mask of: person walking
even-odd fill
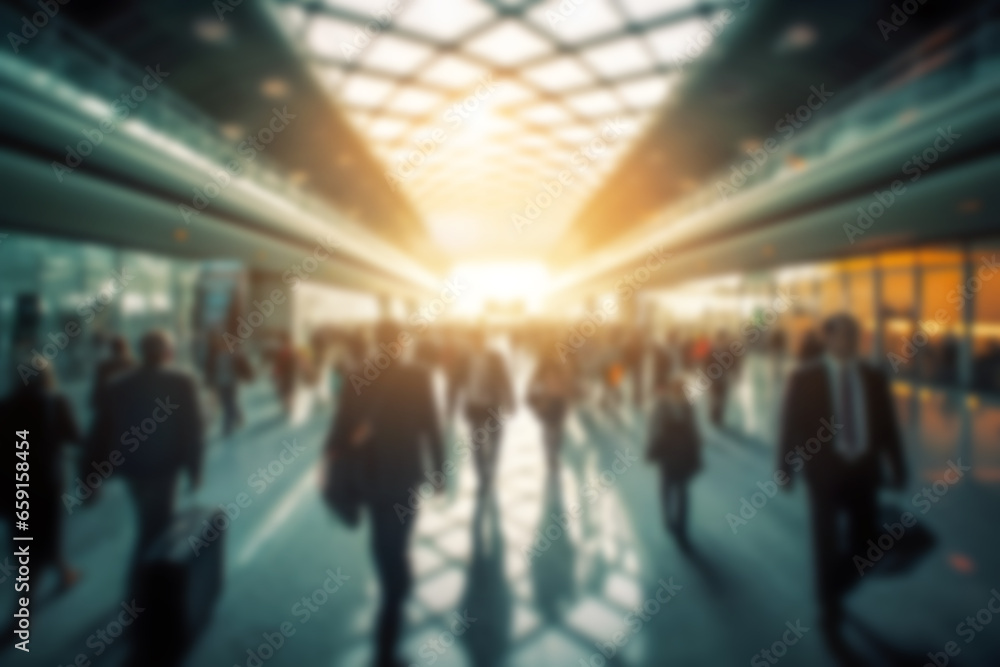
[[[564,431],[566,417],[569,410],[572,393],[572,385],[570,376],[564,364],[551,354],[545,354],[539,361],[529,383],[527,400],[528,404],[542,425],[543,437],[547,465],[549,474],[554,476],[558,471],[559,457]]]
[[[480,493],[485,494],[492,488],[502,439],[503,427],[506,417],[514,408],[513,390],[504,359],[498,352],[487,347],[483,330],[476,329],[471,334],[471,347],[466,363],[464,379],[464,412],[474,439],[475,464],[480,480]]]
[[[781,488],[791,490],[793,474],[801,470],[808,490],[817,591],[824,631],[835,637],[843,617],[843,597],[860,578],[852,563],[852,557],[865,551],[867,541],[877,534],[877,489],[887,484],[896,488],[905,487],[907,473],[893,401],[884,372],[858,358],[859,325],[850,315],[840,313],[825,320],[822,329],[825,352],[815,361],[803,364],[789,379],[784,404],[777,470],[790,480]],[[808,442],[821,445],[814,454],[812,444],[806,456],[802,453]]]
[[[661,481],[661,506],[666,527],[685,549],[688,545],[689,482],[702,465],[701,450],[701,440],[695,420],[693,409],[684,394],[682,380],[669,377],[669,371],[654,377],[655,405],[651,415],[646,458],[659,464]]]
[[[63,506],[65,448],[68,443],[81,443],[80,431],[69,402],[56,388],[54,377],[50,369],[46,368],[22,380],[17,376],[10,394],[0,401],[0,422],[16,433],[15,445],[9,449],[10,467],[4,481],[6,501],[0,504],[0,518],[13,528],[21,508],[27,508],[30,502],[31,564],[39,571],[52,565],[57,569],[61,588],[66,589],[77,583],[80,574],[67,561],[63,548],[63,517],[74,505]],[[30,478],[30,498],[18,483],[27,483]]]
[[[95,423],[92,446],[87,458],[92,464],[118,460],[117,471],[124,479],[137,511],[138,535],[133,553],[132,575],[142,556],[166,529],[174,516],[177,483],[183,471],[188,474],[193,489],[200,485],[204,445],[202,413],[196,383],[190,374],[169,367],[173,354],[173,341],[167,332],[156,330],[146,334],[141,340],[141,363],[139,367],[113,381],[104,393]]]
[[[417,509],[410,495],[412,490],[431,478],[438,494],[444,491],[444,451],[429,371],[424,366],[408,362],[401,353],[369,384],[344,384],[335,424],[326,445],[326,455],[334,467],[340,462],[354,469],[338,477],[359,489],[371,520],[372,552],[381,586],[381,601],[377,623],[376,666],[381,667],[400,665],[396,653],[402,626],[402,609],[413,583],[412,565],[409,558],[410,541]],[[377,326],[374,351],[399,345],[401,332],[395,324],[387,322]],[[426,476],[421,455],[426,455],[432,466],[432,473]]]

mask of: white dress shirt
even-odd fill
[[[824,355],[824,362],[828,372],[835,424],[844,424],[845,409],[853,410],[855,435],[855,442],[851,443],[846,440],[843,428],[838,429],[833,439],[835,451],[846,461],[855,461],[867,452],[869,445],[868,438],[867,403],[858,360],[843,362],[829,355]],[[845,363],[848,380],[851,384],[852,406],[841,406],[841,390],[840,383]]]

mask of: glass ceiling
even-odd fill
[[[387,182],[407,194],[441,248],[463,257],[517,253],[522,256],[556,243],[576,214],[663,103],[680,73],[679,54],[704,33],[711,6],[690,0],[418,0],[395,2],[386,0],[288,0],[279,7],[284,28],[314,64],[316,74],[384,164]]]

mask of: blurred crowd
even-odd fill
[[[279,334],[252,355],[228,343],[222,329],[210,333],[196,374],[177,367],[172,336],[163,330],[148,331],[134,348],[124,337],[110,337],[92,380],[90,427],[84,430],[49,368],[18,378],[11,393],[0,402],[0,413],[30,431],[32,452],[32,515],[40,561],[57,569],[62,588],[72,587],[79,577],[60,539],[68,503],[87,504],[99,495],[102,482],[113,475],[126,483],[137,517],[136,543],[127,573],[130,589],[152,595],[145,570],[177,520],[178,485],[184,477],[194,489],[201,483],[208,433],[217,433],[223,443],[234,442],[245,423],[240,387],[267,376],[289,420],[303,394],[334,404],[334,417],[324,445],[324,496],[334,513],[353,526],[365,511],[372,524],[372,549],[382,589],[375,641],[378,665],[396,665],[403,604],[413,584],[408,552],[413,522],[401,520],[400,511],[415,513],[406,496],[414,485],[431,478],[442,493],[447,481],[449,439],[454,437],[456,420],[468,423],[480,499],[493,496],[507,418],[522,405],[538,420],[549,488],[557,488],[568,419],[574,410],[599,415],[622,428],[636,418],[645,422],[645,459],[660,470],[663,524],[683,550],[691,549],[688,483],[703,468],[702,445],[707,431],[727,428],[726,407],[747,358],[759,360],[772,393],[789,384],[777,432],[778,472],[790,478],[801,471],[809,488],[818,597],[829,636],[837,638],[842,595],[857,582],[844,563],[875,533],[874,489],[883,483],[904,484],[906,472],[885,373],[858,358],[860,331],[852,317],[833,316],[802,337],[793,351],[781,326],[712,333],[678,326],[654,332],[614,323],[584,327],[531,323],[508,326],[444,325],[416,333],[388,320],[370,326],[316,328],[297,346],[289,334]],[[156,630],[149,630],[134,651],[133,664],[173,664],[183,652],[164,652]],[[830,435],[837,445],[812,458],[800,449],[832,414],[843,424]],[[79,446],[75,461],[86,490],[72,489],[63,473],[64,447]],[[853,529],[842,542],[833,526],[846,520]],[[880,477],[883,462],[892,474]]]

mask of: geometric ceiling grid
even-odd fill
[[[672,86],[684,72],[677,66],[679,53],[705,32],[704,24],[715,12],[711,4],[689,0],[590,0],[577,6],[564,0],[531,1],[417,0],[376,4],[362,0],[286,0],[278,12],[292,43],[302,43],[315,73],[383,165],[386,181],[409,198],[439,245],[459,257],[545,249],[558,241],[575,215],[668,97]]]

